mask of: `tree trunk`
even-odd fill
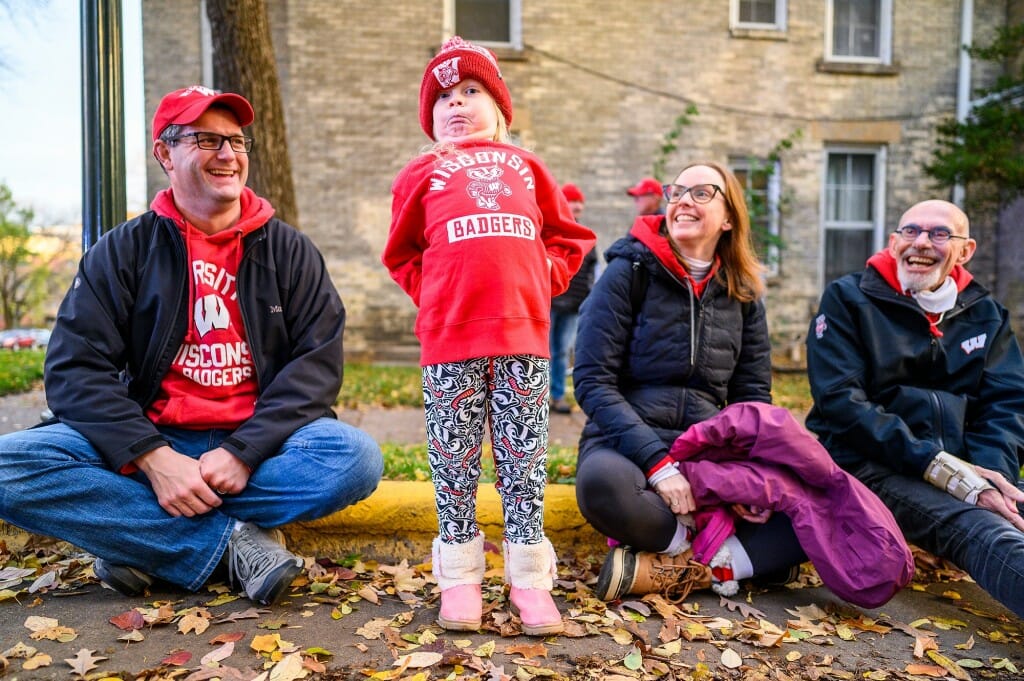
[[[252,103],[256,119],[249,132],[256,140],[250,156],[249,186],[259,195],[269,200],[276,210],[276,217],[298,227],[298,214],[276,63],[265,0],[206,0],[207,12],[210,23],[213,47],[213,76],[216,89],[242,94]]]

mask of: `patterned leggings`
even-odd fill
[[[543,507],[547,462],[549,360],[531,354],[482,358],[425,366],[422,371],[429,461],[434,488],[441,542],[450,544],[471,542],[479,533],[476,516],[476,494],[481,471],[481,456],[485,422],[488,417],[497,479],[496,487],[502,500],[506,540],[520,544],[536,544],[543,540]]]

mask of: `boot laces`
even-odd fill
[[[685,599],[694,588],[698,588],[705,580],[706,566],[694,560],[690,560],[685,564],[673,563],[670,558],[665,560],[656,560],[651,567],[651,578],[654,590],[663,594],[671,603],[678,603]]]

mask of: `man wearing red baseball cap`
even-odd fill
[[[549,394],[551,412],[569,414],[573,410],[565,397],[566,389],[566,379],[570,364],[580,306],[594,284],[598,259],[596,248],[592,247],[587,252],[579,269],[570,281],[568,289],[563,293],[553,298],[551,302],[549,341],[551,354]],[[560,188],[575,219],[579,221],[584,209],[585,197],[580,188],[572,183],[566,183]]]
[[[627,189],[626,193],[634,198],[635,211],[637,216],[644,215],[663,214],[662,201],[663,192],[661,183],[653,177],[645,177],[635,185]]]
[[[83,255],[76,278],[60,308],[45,363],[45,386],[54,421],[37,428],[0,437],[0,482],[10,503],[0,503],[0,518],[19,527],[60,538],[95,554],[94,571],[101,580],[127,596],[143,594],[156,579],[197,591],[222,562],[239,588],[255,603],[270,604],[286,592],[304,561],[284,548],[268,528],[321,517],[369,496],[383,472],[380,449],[367,434],[336,420],[332,407],[341,385],[344,308],[320,255],[308,237],[274,217],[274,207],[246,186],[253,139],[242,130],[254,120],[253,108],[243,96],[194,86],[168,93],[159,103],[153,121],[153,153],[171,185],[157,194],[147,212],[109,231]]]

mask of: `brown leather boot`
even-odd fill
[[[637,552],[621,546],[610,549],[598,577],[595,593],[601,600],[612,601],[627,595],[643,595],[660,592],[673,602],[683,601],[692,590],[709,588],[712,583],[712,574],[709,567],[692,559],[691,549],[672,557],[664,553]]]

